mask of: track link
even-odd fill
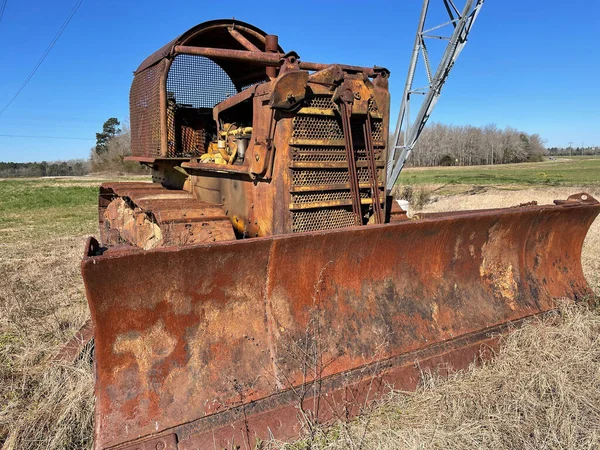
[[[126,243],[145,249],[170,246],[180,246],[236,239],[230,220],[219,205],[200,201],[187,191],[167,189],[158,184],[142,182],[113,182],[100,185],[99,204],[99,220],[101,241],[108,246]]]

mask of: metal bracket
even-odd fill
[[[598,200],[589,194],[584,192],[580,193],[569,196],[566,200],[554,200],[554,204],[558,205],[562,205],[571,206],[583,204],[599,204]]]

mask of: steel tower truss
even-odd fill
[[[454,0],[441,0],[450,19],[442,24],[424,29],[428,13],[430,1],[424,0],[406,81],[399,115],[388,160],[386,191],[390,192],[397,180],[405,163],[422,131],[439,97],[443,86],[453,65],[466,43],[468,35],[485,0],[467,0],[462,10],[457,9]],[[425,39],[448,40],[447,46],[435,71],[431,68],[430,59]],[[428,82],[428,86],[417,88],[413,87],[415,71],[421,59],[424,67]],[[423,101],[413,122],[410,119],[410,105],[413,94],[424,95]],[[444,27],[448,28],[452,27],[452,34],[448,36],[433,34]]]

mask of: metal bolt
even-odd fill
[[[156,447],[155,445],[156,450],[164,450],[166,449],[166,445],[164,441],[159,441],[158,443],[157,441]]]

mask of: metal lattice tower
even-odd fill
[[[424,0],[408,72],[396,128],[388,160],[386,189],[389,194],[396,182],[407,159],[432,112],[453,65],[466,43],[468,35],[485,0],[467,0],[462,10],[457,9],[454,0],[441,0],[448,16],[449,20],[441,24],[424,29],[429,9],[430,0]],[[448,40],[447,46],[436,69],[432,71],[429,55],[425,39]],[[415,71],[421,59],[424,67],[428,82],[428,86],[417,88],[413,87]],[[425,95],[423,101],[413,122],[410,119],[410,105],[413,94]],[[445,27],[453,27],[451,36],[435,35],[430,33]]]

